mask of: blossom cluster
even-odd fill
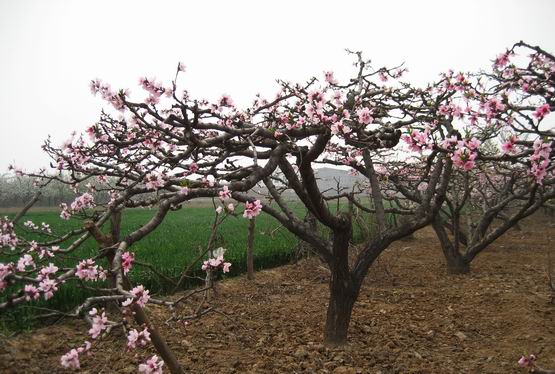
[[[150,94],[145,101],[146,104],[154,105],[159,103],[160,97],[164,94],[169,98],[173,93],[173,88],[167,88],[163,87],[162,83],[155,80],[155,78],[150,78],[142,77],[139,79],[139,83],[142,88]]]
[[[124,102],[123,98],[127,95],[127,91],[121,91],[118,93],[112,90],[110,84],[105,83],[98,79],[96,79],[91,81],[89,86],[92,94],[96,96],[96,94],[100,94],[101,98],[113,105],[114,108],[118,110],[124,110]]]
[[[164,364],[164,362],[160,360],[159,359],[157,355],[154,355],[143,364],[140,364],[138,369],[139,373],[150,374],[162,374],[162,368]]]
[[[92,308],[89,314],[92,319],[92,325],[89,331],[89,333],[94,340],[107,328],[108,319],[104,311],[100,315],[96,308]]]
[[[80,347],[71,349],[69,352],[61,356],[60,361],[61,366],[68,369],[73,369],[75,370],[80,369],[80,360],[79,356],[89,352],[91,348],[91,342],[85,341],[84,345]]]
[[[122,267],[124,275],[127,275],[131,269],[133,264],[135,260],[135,255],[131,252],[126,251],[122,255]]]
[[[133,349],[137,347],[137,345],[141,346],[145,346],[151,340],[150,337],[150,333],[146,327],[141,331],[140,332],[134,328],[129,331],[127,339],[128,339],[127,346],[129,349]]]
[[[95,264],[95,261],[92,259],[87,259],[79,262],[79,264],[77,265],[75,274],[79,279],[87,281],[91,281],[104,280],[106,279],[106,273],[103,268]]]
[[[37,231],[41,231],[49,234],[52,232],[50,228],[50,225],[44,222],[42,222],[40,227],[32,221],[30,220],[28,220],[24,222],[24,226],[29,229],[32,230]]]
[[[150,298],[149,291],[145,289],[143,285],[139,285],[135,287],[130,291],[130,292],[133,297],[128,299],[122,303],[122,306],[126,307],[131,305],[134,302],[141,307],[144,307],[148,302]]]
[[[0,218],[0,247],[9,247],[14,250],[19,243],[19,239],[16,234],[14,230],[13,222],[6,217],[2,217],[4,218]]]
[[[530,171],[533,176],[538,184],[542,184],[544,179],[547,174],[547,170],[551,162],[550,156],[552,149],[551,144],[542,140],[544,139],[537,139],[533,145],[533,153],[529,159],[531,163],[531,167]]]
[[[477,138],[471,138],[473,139],[458,141],[454,151],[451,156],[454,166],[465,171],[469,171],[473,169],[475,165],[475,160],[477,156],[477,150],[481,143]]]
[[[146,188],[150,190],[157,190],[164,186],[165,182],[164,176],[162,174],[154,173],[150,173],[145,176],[144,180]]]
[[[409,129],[408,134],[404,134],[401,138],[409,147],[410,150],[414,152],[421,152],[426,149],[432,149],[433,144],[430,136],[429,129],[425,129],[423,132],[417,129]]]
[[[204,271],[212,271],[221,269],[225,273],[229,272],[229,268],[231,267],[231,263],[225,262],[224,257],[226,249],[220,247],[213,252],[213,257],[203,262],[202,269]]]
[[[259,215],[262,209],[262,204],[260,200],[256,200],[253,202],[246,202],[245,205],[245,209],[243,215],[243,217],[250,219],[252,219]]]
[[[66,203],[61,203],[60,206],[61,210],[60,217],[65,220],[69,220],[73,214],[81,210],[90,209],[96,206],[93,195],[87,192],[79,196],[71,203],[69,207]]]

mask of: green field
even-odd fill
[[[210,227],[214,218],[214,210],[211,204],[192,204],[177,211],[169,212],[162,224],[152,233],[133,245],[130,249],[135,252],[137,261],[147,263],[166,276],[175,279],[206,246],[210,233]],[[298,240],[269,215],[261,214],[256,220],[254,260],[256,270],[278,266],[290,262],[298,244]],[[19,308],[16,313],[10,312],[0,318],[0,325],[9,326],[26,326],[28,318],[39,313],[37,307],[45,307],[66,310],[70,310],[92,292],[80,288],[76,281],[72,281],[61,286],[53,298],[47,302],[30,303]],[[228,249],[225,259],[232,263],[231,272],[225,276],[233,276],[246,272],[246,244],[248,220],[241,217],[230,217],[219,227],[215,247],[223,246]],[[62,233],[71,228],[79,228],[80,220],[62,221],[57,210],[38,209],[27,214],[20,222],[19,226],[28,219],[36,223],[47,222],[55,233]],[[130,274],[131,281],[135,284],[142,284],[154,293],[163,293],[173,287],[147,268],[136,265]],[[144,209],[132,209],[124,212],[122,222],[122,236],[147,223],[156,210]],[[87,258],[96,255],[98,245],[90,238],[68,258],[58,260],[57,266],[75,266],[77,258]],[[299,203],[291,206],[301,219],[306,211]],[[0,256],[0,262],[17,261],[17,257]],[[198,263],[194,268],[193,276],[204,276]],[[192,279],[184,286],[189,287],[200,283]],[[6,211],[0,215],[13,216],[13,211]],[[360,239],[360,233],[355,229],[355,240]],[[106,263],[99,262],[106,268]]]

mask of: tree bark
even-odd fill
[[[351,225],[345,230],[334,230],[333,235],[333,263],[330,264],[331,275],[330,280],[330,295],[327,312],[324,336],[324,343],[330,346],[336,346],[345,344],[347,340],[348,330],[353,307],[358,295],[360,286],[360,282],[356,282],[349,270],[348,259],[348,254],[349,242],[351,238]]]
[[[470,265],[468,261],[456,251],[451,252],[449,251],[444,251],[447,267],[447,272],[450,274],[468,274],[470,271]]]
[[[337,346],[345,344],[347,340],[349,326],[353,307],[357,297],[358,291],[350,278],[350,274],[332,274],[330,282],[330,297],[327,312],[324,339],[326,345],[333,346]]]
[[[254,260],[253,251],[254,241],[255,221],[255,217],[249,220],[248,232],[247,243],[247,280],[254,280]]]
[[[466,274],[470,272],[470,263],[455,247],[449,238],[445,229],[445,226],[440,217],[436,217],[433,222],[432,226],[438,237],[446,262],[448,274]]]

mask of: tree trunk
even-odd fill
[[[336,346],[346,344],[349,325],[354,304],[358,295],[358,291],[351,279],[349,274],[337,274],[333,275],[330,281],[330,297],[327,311],[324,340],[325,344],[332,346]]]
[[[358,296],[358,292],[360,287],[360,282],[356,282],[349,270],[348,259],[348,254],[349,244],[351,237],[351,226],[346,230],[333,231],[333,263],[330,264],[331,277],[330,278],[330,296],[328,305],[324,337],[325,344],[332,346],[344,345],[347,341],[348,329],[354,304]]]
[[[432,226],[439,240],[447,265],[447,272],[450,274],[465,274],[470,272],[470,263],[455,247],[448,236],[443,223],[440,218],[437,218],[433,221]]]
[[[455,250],[449,251],[444,250],[444,254],[446,259],[447,269],[448,274],[466,274],[470,272],[470,265],[468,261],[461,255]]]
[[[248,232],[247,243],[247,280],[254,280],[254,260],[253,251],[254,241],[255,221],[255,217],[249,220]]]

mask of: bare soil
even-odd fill
[[[371,270],[354,310],[350,330],[349,345],[331,350],[321,344],[328,292],[328,272],[314,257],[295,264],[256,273],[255,283],[240,277],[220,282],[220,295],[212,304],[225,314],[213,313],[190,323],[163,323],[170,315],[166,309],[155,306],[148,307],[151,318],[162,331],[187,372],[200,373],[523,373],[516,363],[522,354],[536,353],[541,367],[555,368],[555,306],[547,281],[547,255],[550,250],[555,263],[553,218],[536,217],[524,224],[522,231],[512,230],[475,260],[470,275],[447,275],[437,240],[430,227],[418,232],[413,240],[397,242],[385,252]],[[34,334],[26,333],[0,342],[0,373],[52,373],[65,372],[59,365],[59,356],[87,339],[87,326],[81,322],[64,323],[39,329]],[[120,329],[96,344],[93,355],[82,359],[82,373],[136,373],[138,363],[155,352],[138,349],[136,356],[125,352],[125,338]]]

